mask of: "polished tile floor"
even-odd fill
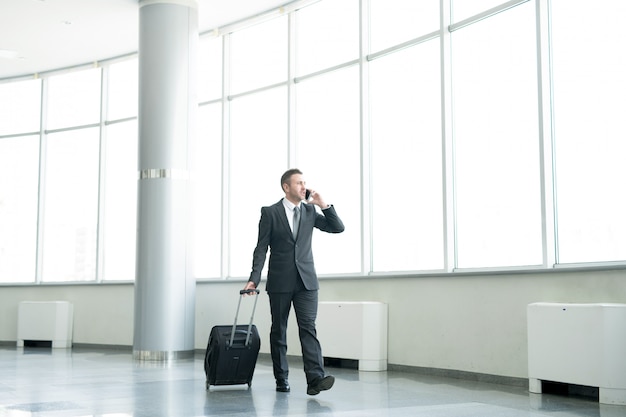
[[[626,407],[601,405],[592,397],[529,394],[526,388],[401,372],[359,372],[353,369],[327,368],[337,379],[332,390],[323,392],[316,396],[308,396],[303,373],[297,359],[293,359],[290,381],[293,392],[287,394],[275,392],[270,362],[264,356],[259,359],[251,389],[244,386],[206,390],[202,354],[197,354],[195,359],[181,360],[168,365],[143,364],[133,360],[131,352],[125,350],[76,348],[72,349],[20,348],[0,345],[0,417],[53,416],[106,416],[110,417],[209,416],[249,417],[253,416],[384,417],[547,417],[626,417]]]

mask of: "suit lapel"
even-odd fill
[[[302,230],[301,226],[307,223],[306,222],[305,220],[307,216],[306,209],[306,204],[302,203],[300,205],[301,208],[300,213],[300,226],[299,231]]]
[[[278,218],[279,223],[283,225],[283,229],[290,235],[293,236],[286,214],[285,208],[281,199],[275,206],[276,214]]]

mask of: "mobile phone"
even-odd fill
[[[308,201],[311,195],[311,191],[308,189],[306,189],[305,194],[305,200]]]

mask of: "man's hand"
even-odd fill
[[[317,191],[311,190],[310,189],[311,193],[309,200],[308,199],[307,203],[311,203],[316,205],[320,207],[321,209],[325,209],[329,207],[329,205],[325,203],[322,197]]]
[[[245,286],[244,289],[244,291],[252,290],[256,289],[256,285],[252,281],[248,281]],[[258,292],[250,292],[252,293],[247,293],[243,295],[258,295]]]

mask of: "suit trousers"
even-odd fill
[[[320,343],[317,338],[315,323],[318,309],[318,290],[306,290],[298,276],[298,285],[293,292],[286,293],[276,292],[268,293],[272,320],[270,335],[270,347],[275,379],[287,379],[289,372],[287,360],[287,324],[292,303],[293,305],[298,326],[304,367],[307,383],[310,384],[324,376],[323,359]]]

